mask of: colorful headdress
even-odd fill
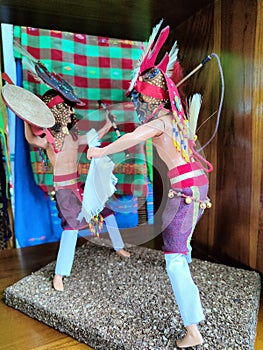
[[[146,122],[150,119],[144,118],[145,111],[155,110],[150,116],[150,118],[158,117],[158,109],[165,108],[169,108],[173,114],[173,139],[175,147],[181,154],[184,159],[188,162],[193,158],[197,158],[205,163],[208,167],[205,171],[212,171],[212,165],[205,160],[199,153],[202,150],[212,141],[218,129],[222,107],[224,96],[224,78],[220,60],[217,54],[213,53],[209,55],[190,73],[182,79],[182,73],[177,58],[178,50],[176,41],[168,54],[167,51],[158,66],[155,61],[169,34],[169,26],[164,28],[155,43],[156,37],[163,21],[162,19],[157,26],[154,28],[146,46],[134,69],[134,75],[127,93],[127,95],[133,98],[140,106],[141,110],[142,122]],[[177,87],[189,77],[206,64],[212,57],[216,58],[220,74],[222,86],[221,98],[217,114],[217,122],[213,133],[209,140],[199,150],[195,150],[196,127],[201,105],[201,94],[196,94],[189,100],[187,114],[187,119],[184,110]]]
[[[152,107],[162,106],[170,109],[173,113],[174,131],[173,136],[174,144],[177,150],[180,151],[184,159],[188,162],[191,152],[188,142],[189,138],[189,125],[184,110],[175,82],[171,78],[178,63],[177,59],[178,50],[176,41],[168,55],[167,51],[159,64],[156,64],[157,57],[169,34],[169,26],[165,27],[161,32],[155,43],[154,42],[163,21],[159,21],[161,22],[154,28],[149,40],[148,44],[145,48],[134,70],[134,76],[132,80],[127,94],[131,95],[133,91],[139,92],[146,101],[149,96],[148,102],[152,103]]]

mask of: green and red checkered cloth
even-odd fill
[[[141,42],[93,36],[82,34],[15,26],[14,31],[14,40],[18,41],[22,47],[34,57],[45,65],[49,71],[59,74],[72,86],[77,96],[85,103],[85,107],[75,108],[81,132],[85,132],[91,128],[99,129],[105,122],[105,111],[99,110],[98,100],[102,100],[112,111],[116,115],[121,134],[134,130],[138,121],[131,102],[127,100],[125,95],[131,79],[133,65],[140,55],[143,43]],[[144,144],[140,144],[129,150],[129,157],[124,153],[112,155],[112,159],[116,165],[115,174],[118,179],[117,194],[132,194],[136,196],[147,195],[147,172],[145,148]],[[36,149],[31,148],[31,160],[36,182],[48,193],[53,187],[51,166],[45,169],[41,156]],[[42,95],[50,88],[41,83],[29,72],[23,63],[23,87],[38,95]],[[86,160],[85,149],[79,149],[79,172],[84,183],[90,162]],[[113,142],[117,137],[113,130],[104,137],[102,145]],[[152,151],[148,144],[146,151],[150,157]]]

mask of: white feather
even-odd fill
[[[28,52],[17,42],[15,40],[14,45],[14,49],[22,56],[23,62],[23,63],[27,69],[37,76],[37,74],[35,68],[35,64],[38,62],[36,58],[35,58]]]
[[[27,70],[28,70],[33,73],[33,74],[37,76],[37,73],[35,69],[35,65],[31,62],[33,61],[28,60],[27,58],[23,58],[23,63]]]
[[[188,114],[189,122],[189,130],[190,136],[189,134],[190,139],[194,139],[196,131],[197,123],[200,110],[202,101],[202,97],[201,94],[195,93],[189,100]]]
[[[16,41],[14,43],[14,49],[18,52],[23,56],[28,57],[31,61],[32,59],[32,62],[36,63],[38,62],[36,58],[33,56],[27,51]]]
[[[166,71],[167,75],[170,77],[172,76],[173,70],[174,65],[177,59],[179,49],[178,49],[177,45],[177,41],[175,41],[175,42],[169,53],[169,62]]]
[[[141,55],[135,65],[133,71],[133,77],[130,83],[129,90],[130,91],[131,91],[135,84],[138,78],[139,73],[140,71],[140,67],[146,56],[150,50],[155,39],[158,33],[163,21],[163,19],[153,28],[152,33],[149,38],[148,42],[145,46],[141,54]]]

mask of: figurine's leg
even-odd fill
[[[63,291],[63,282],[62,280],[63,276],[68,276],[70,275],[74,259],[76,245],[78,234],[78,230],[66,230],[62,232],[59,249],[57,257],[56,265],[55,270],[55,275],[53,281],[53,285],[55,289],[59,291]]]
[[[188,240],[187,245],[188,253],[187,251],[186,259],[188,264],[192,262],[192,248],[190,242],[190,240]]]
[[[117,253],[119,255],[123,257],[130,257],[130,253],[125,250],[124,249],[124,243],[119,230],[116,220],[114,215],[110,215],[106,217],[105,216],[104,220],[114,249]]]
[[[170,254],[165,254],[166,268],[179,309],[185,326],[187,330],[187,335],[181,340],[177,340],[177,347],[186,347],[195,346],[203,343],[203,339],[198,329],[197,324],[204,319],[204,315],[200,298],[199,291],[192,278],[188,263],[185,255],[177,253]]]

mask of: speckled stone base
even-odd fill
[[[5,289],[5,300],[7,304],[48,325],[68,334],[95,349],[112,350],[116,349],[135,350],[139,349],[150,350],[165,350],[176,349],[176,339],[184,336],[185,332],[165,269],[164,260],[162,252],[141,247],[127,246],[132,255],[130,259],[124,260],[117,256],[105,239],[93,238],[77,250],[71,277],[64,279],[65,292],[56,292],[52,287],[54,262]],[[191,268],[194,279],[199,287],[206,318],[199,326],[204,338],[204,345],[195,348],[214,350],[225,349],[229,350],[254,349],[260,293],[260,277],[258,273],[194,259]]]

